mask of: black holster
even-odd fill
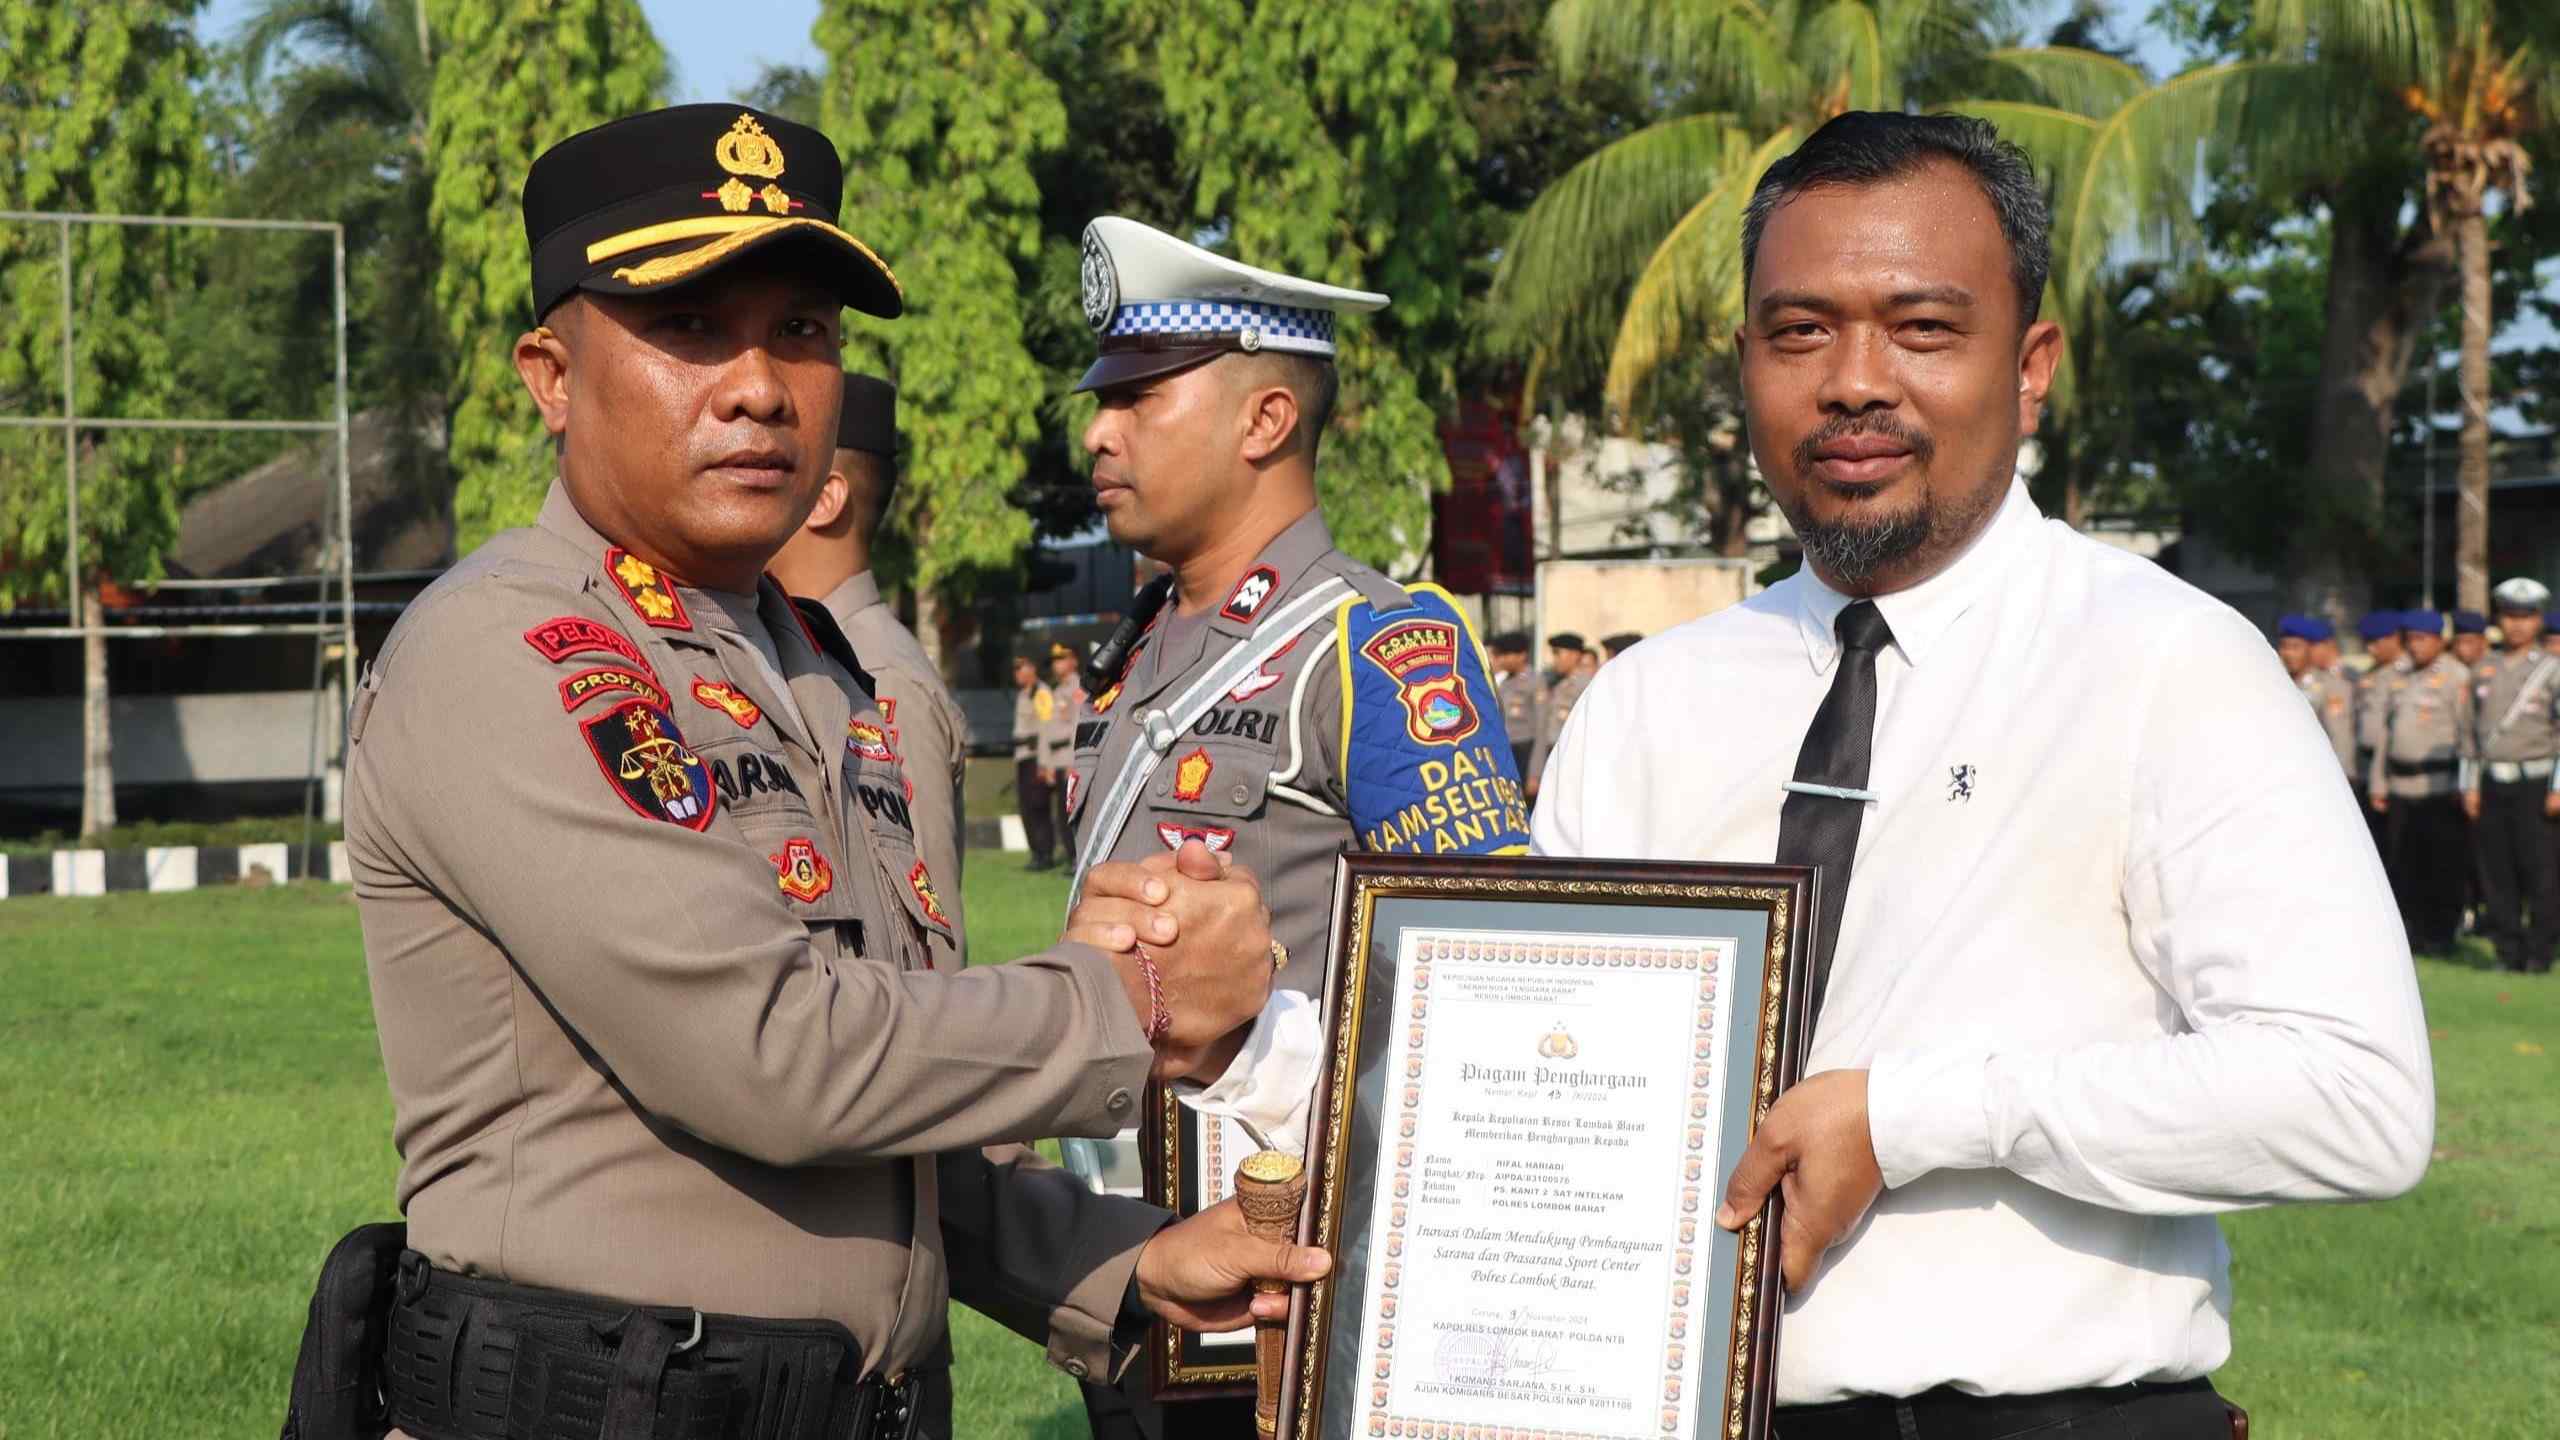
[[[381,1223],[358,1227],[335,1244],[321,1267],[295,1363],[281,1440],[382,1440],[388,1431],[383,1365],[388,1323],[406,1231],[404,1223]]]

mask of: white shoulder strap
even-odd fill
[[[1246,642],[1238,644],[1169,704],[1140,716],[1143,742],[1132,746],[1110,788],[1099,799],[1084,830],[1068,902],[1070,913],[1077,902],[1085,875],[1111,853],[1153,770],[1178,741],[1216,702],[1325,617],[1353,591],[1347,581],[1337,575],[1288,602]]]

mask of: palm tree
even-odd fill
[[[2378,515],[2397,397],[2415,349],[2440,305],[2444,285],[2458,270],[2461,280],[2463,421],[2458,604],[2486,607],[2488,348],[2491,307],[2486,224],[2487,196],[2498,190],[2518,209],[2529,201],[2521,139],[2536,122],[2532,97],[2555,83],[2548,55],[2560,33],[2560,9],[2537,0],[2254,0],[2249,44],[2258,57],[2234,87],[2284,139],[2247,158],[2244,172],[2261,193],[2295,192],[2330,211],[2332,240],[2326,338],[2311,457],[2312,483],[2327,487],[2332,523],[2305,525],[2293,568],[2302,603],[2337,615],[2366,598],[2349,538]]]
[[[2489,355],[2492,308],[2486,200],[2492,190],[2503,192],[2515,212],[2528,208],[2530,162],[2522,143],[2535,90],[2548,78],[2548,68],[2535,63],[2529,42],[2509,49],[2494,37],[2489,19],[2482,14],[2452,36],[2433,89],[2413,86],[2404,93],[2408,106],[2429,123],[2419,143],[2427,165],[2426,205],[2436,225],[2453,233],[2459,266],[2461,329],[2459,384],[2461,415],[2456,551],[2457,605],[2484,612],[2488,609]]]
[[[2024,96],[2061,115],[2107,114],[2142,85],[2139,73],[2110,57],[2071,48],[1995,48],[1987,37],[2005,7],[1981,0],[1560,0],[1549,19],[1549,45],[1567,80],[1632,72],[1662,101],[1662,118],[1596,151],[1542,194],[1524,216],[1495,276],[1492,344],[1529,360],[1533,377],[1605,375],[1605,398],[1622,417],[1644,413],[1647,380],[1675,354],[1729,333],[1740,308],[1740,221],[1751,190],[1765,167],[1829,119],[1848,110],[1938,106],[1965,95]]]

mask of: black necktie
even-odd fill
[[[1878,652],[1893,641],[1890,628],[1873,601],[1858,600],[1843,608],[1834,629],[1842,648],[1835,677],[1804,738],[1794,774],[1797,783],[1862,792],[1868,785],[1877,697],[1875,663]],[[1818,930],[1810,982],[1808,1019],[1818,1015],[1830,973],[1866,800],[1790,790],[1783,804],[1776,862],[1822,868]]]

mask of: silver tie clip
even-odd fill
[[[1782,789],[1787,791],[1866,803],[1878,803],[1881,795],[1874,791],[1831,786],[1808,782],[1791,780],[1782,784]]]

